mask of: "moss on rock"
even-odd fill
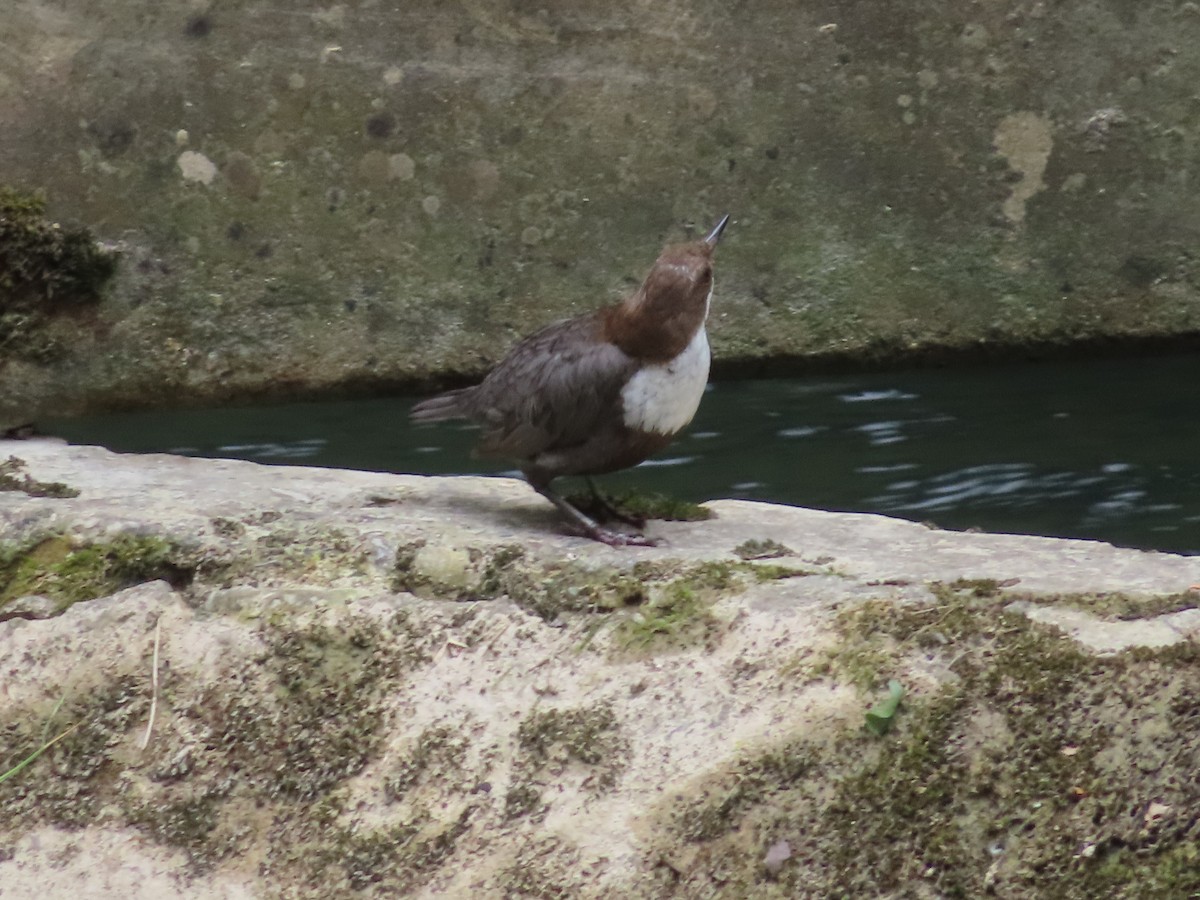
[[[1200,885],[1192,860],[1200,792],[1193,779],[1200,654],[1171,648],[1095,658],[1058,633],[1003,610],[1004,600],[962,584],[940,590],[936,603],[907,606],[870,602],[841,613],[836,624],[841,639],[856,648],[850,656],[836,652],[822,677],[864,685],[864,648],[873,648],[880,671],[895,671],[935,656],[954,676],[933,691],[914,689],[892,732],[883,739],[853,728],[832,736],[802,737],[746,755],[724,775],[707,779],[685,800],[666,806],[672,840],[663,841],[663,859],[674,861],[672,896],[899,896],[923,886],[941,896],[1087,897],[1187,896]],[[782,840],[789,860],[769,868],[763,865],[768,850]]]
[[[112,678],[94,686],[64,687],[54,709],[7,709],[0,719],[0,771],[29,756],[57,733],[65,732],[52,751],[14,777],[0,783],[0,827],[9,828],[17,823],[49,822],[68,828],[79,828],[95,822],[113,796],[124,761],[123,742],[130,729],[148,710],[149,698],[140,679],[128,675]]]
[[[159,730],[146,753],[133,748],[143,730],[150,705],[149,675],[119,675],[73,697],[69,690],[53,719],[37,708],[6,709],[0,716],[0,770],[29,754],[64,724],[76,727],[38,762],[0,784],[0,832],[42,823],[76,829],[103,822],[141,829],[151,840],[185,852],[193,875],[207,870],[233,855],[257,854],[266,870],[276,867],[311,877],[304,896],[339,896],[348,880],[357,886],[399,878],[394,872],[427,872],[451,850],[468,817],[441,827],[424,816],[409,824],[424,835],[418,842],[390,854],[375,854],[395,828],[369,834],[337,822],[345,804],[344,784],[380,754],[385,731],[384,702],[413,666],[425,663],[437,635],[416,627],[401,612],[382,620],[345,616],[306,625],[261,624],[256,631],[262,648],[258,663],[212,683],[190,686],[163,672],[162,702],[169,704],[177,727]]]
[[[17,491],[32,497],[61,498],[72,498],[80,495],[78,490],[60,482],[45,482],[35,479],[27,473],[24,461],[17,457],[11,456],[0,464],[0,491]]]
[[[543,561],[529,558],[519,545],[498,545],[488,548],[430,548],[423,540],[401,547],[397,552],[391,585],[393,590],[410,592],[427,599],[477,601],[504,598],[549,622],[567,613],[629,613],[615,624],[616,647],[622,652],[682,648],[712,639],[722,626],[710,610],[721,597],[740,593],[752,584],[811,574],[807,570],[781,565],[764,565],[741,561],[684,562],[677,560],[640,561],[628,568],[598,567],[571,560]]]
[[[383,782],[383,790],[385,798],[395,801],[403,798],[423,780],[459,772],[466,755],[469,743],[462,733],[446,725],[428,727],[420,734],[410,751],[393,764]]]
[[[1200,607],[1200,591],[1190,590],[1180,592],[1161,594],[1137,594],[1125,592],[1098,592],[1050,594],[1042,595],[1022,593],[1011,593],[1010,599],[1024,601],[1038,605],[1074,608],[1102,619],[1125,620],[1143,619]]]
[[[299,861],[298,868],[311,872],[307,896],[345,896],[344,890],[359,892],[371,891],[380,896],[403,896],[421,884],[454,852],[458,840],[468,829],[476,807],[467,804],[449,821],[437,820],[426,814],[420,814],[374,829],[336,827],[311,848],[311,855]]]
[[[712,518],[715,514],[706,506],[677,498],[660,492],[627,489],[607,498],[594,494],[580,493],[568,495],[568,501],[594,519],[603,523],[610,522],[624,516],[643,523],[650,520],[671,521],[704,521]]]
[[[140,583],[161,578],[179,586],[190,582],[195,568],[189,554],[173,542],[157,536],[126,533],[92,543],[81,543],[62,535],[48,535],[20,544],[0,544],[0,608],[17,597],[34,594],[45,595],[56,601],[61,609],[79,601],[99,598]]]
[[[117,260],[112,253],[101,248],[87,229],[63,226],[45,219],[45,199],[39,195],[24,194],[0,185],[0,362],[9,357],[45,362],[62,354],[59,340],[45,331],[46,322],[58,314],[75,310],[99,300],[102,288],[115,272]]]
[[[558,776],[571,765],[584,766],[583,786],[592,793],[601,794],[613,789],[624,766],[629,743],[622,734],[614,709],[608,702],[590,706],[565,709],[535,710],[521,722],[517,734],[517,754],[513,769],[513,776],[505,801],[505,816],[510,819],[528,816],[539,818],[548,810],[548,804],[538,786],[540,776],[548,772]]]
[[[714,561],[691,563],[662,561],[638,563],[632,568],[633,575],[645,588],[645,600],[615,625],[614,641],[619,653],[655,652],[711,644],[717,641],[726,624],[714,611],[715,604],[722,598],[738,594],[755,584],[808,575],[808,571],[786,566],[758,564],[734,561]]]
[[[776,558],[794,555],[794,551],[777,541],[769,539],[748,539],[734,549],[735,554],[744,560],[754,560]]]

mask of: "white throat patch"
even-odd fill
[[[627,382],[622,391],[625,426],[633,429],[660,434],[674,434],[690,423],[700,403],[708,378],[710,359],[710,350],[705,328],[701,326],[684,351],[669,363],[646,365]]]

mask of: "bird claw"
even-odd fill
[[[600,528],[595,531],[597,532],[587,535],[595,540],[602,542],[610,546],[638,546],[653,547],[659,545],[660,540],[641,534],[632,534]]]
[[[623,546],[658,546],[659,540],[640,533],[630,533],[611,530],[604,527],[577,507],[545,485],[531,479],[531,486],[557,507],[567,520],[571,532],[614,547]],[[593,490],[596,499],[604,502],[598,493]]]
[[[578,525],[567,529],[572,533],[578,536],[588,538],[612,547],[637,546],[651,547],[658,546],[662,540],[639,533],[630,533],[612,530],[598,525],[590,526]]]

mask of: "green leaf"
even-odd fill
[[[865,716],[868,729],[878,736],[886,734],[891,726],[893,718],[898,709],[904,694],[904,689],[898,680],[893,679],[888,682],[888,696],[875,705]]]

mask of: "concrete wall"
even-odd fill
[[[615,299],[643,274],[663,242],[708,226],[727,210],[736,217],[720,250],[712,336],[719,361],[998,345],[1199,331],[1200,5],[1172,0],[813,2],[706,0],[593,2],[351,2],[6,0],[0,18],[0,183],[47,192],[51,217],[81,223],[121,249],[121,264],[94,316],[64,325],[72,351],[59,363],[0,358],[0,387],[10,418],[36,408],[167,403],[387,384],[479,371],[537,324]]]

